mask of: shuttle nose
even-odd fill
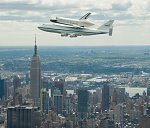
[[[57,20],[55,19],[50,19],[51,22],[57,23]]]

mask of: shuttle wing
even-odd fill
[[[82,29],[85,27],[83,26],[84,27],[76,25],[71,25],[75,28]]]
[[[82,17],[78,20],[84,20],[88,19],[88,18],[91,14],[92,13],[88,13],[86,14]]]

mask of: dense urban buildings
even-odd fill
[[[1,74],[0,83],[0,126],[11,128],[29,127],[34,128],[34,127],[41,128],[131,128],[149,128],[150,104],[149,87],[150,89],[150,73],[148,67],[150,63],[147,56],[144,55],[145,49],[139,51],[138,56],[140,56],[139,60],[133,53],[128,52],[129,55],[125,55],[124,52],[126,49],[118,52],[112,48],[83,48],[67,48],[63,51],[60,47],[57,53],[55,47],[49,54],[49,49],[41,47],[37,55],[36,38],[35,40],[34,54],[31,59],[32,49],[28,53],[24,48],[18,52],[21,54],[16,54],[18,50],[13,51],[15,58],[13,61],[11,55],[7,55],[5,60],[0,58],[0,76]],[[131,57],[135,56],[136,58],[131,61]],[[42,57],[40,61],[38,54]],[[140,63],[142,58],[144,63]],[[131,66],[129,70],[128,64]],[[28,68],[24,68],[27,64]],[[105,55],[102,58],[101,54]],[[107,72],[106,70],[112,70]],[[141,68],[142,66],[146,68]]]

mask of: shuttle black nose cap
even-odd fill
[[[50,19],[51,22],[57,23],[57,20],[55,19]]]

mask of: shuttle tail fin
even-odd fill
[[[92,13],[88,13],[86,14],[79,19],[80,20],[84,20],[88,19],[88,18],[91,14]]]
[[[100,29],[106,31],[108,31],[110,37],[111,35],[112,37],[113,28],[113,24],[114,20],[110,20],[108,21],[102,25],[97,29]]]

